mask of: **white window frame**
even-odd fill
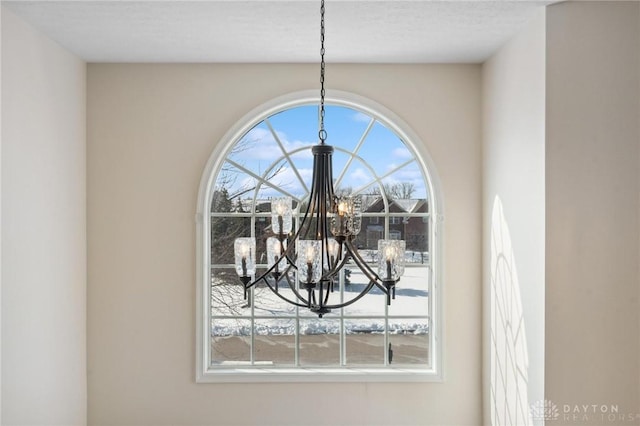
[[[443,201],[435,166],[422,141],[401,118],[383,106],[369,99],[343,91],[328,90],[325,97],[328,104],[346,107],[364,112],[391,130],[418,155],[414,158],[425,172],[430,204],[430,216],[429,238],[430,244],[432,292],[429,298],[429,312],[431,319],[429,338],[431,365],[429,369],[399,367],[377,368],[355,368],[343,367],[315,369],[311,368],[251,368],[217,369],[211,368],[210,331],[211,317],[210,304],[210,257],[206,255],[210,246],[210,226],[209,213],[215,185],[216,173],[224,162],[231,146],[253,127],[265,119],[281,111],[300,106],[319,103],[318,90],[308,90],[293,93],[276,98],[252,110],[224,135],[214,149],[205,167],[200,184],[196,210],[196,383],[245,382],[413,382],[420,381],[439,382],[444,380],[443,367],[443,317],[442,313],[443,299]]]

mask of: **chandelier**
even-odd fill
[[[297,212],[303,208],[299,202],[294,211],[291,197],[276,198],[271,201],[271,228],[273,235],[266,240],[267,260],[266,271],[257,275],[256,252],[256,240],[252,237],[237,238],[234,243],[235,269],[244,287],[244,298],[249,297],[249,289],[262,282],[281,299],[293,305],[309,309],[321,318],[333,309],[337,309],[353,304],[376,287],[385,294],[388,306],[395,297],[395,286],[404,272],[405,241],[383,239],[378,241],[377,252],[377,268],[370,267],[357,250],[354,241],[361,228],[362,200],[360,196],[335,195],[333,183],[332,162],[333,147],[326,143],[327,133],[324,127],[325,109],[325,45],[325,9],[324,0],[321,0],[320,38],[321,42],[319,128],[319,143],[312,147],[313,167],[311,191],[303,213]],[[348,300],[333,302],[331,296],[336,287],[340,272],[352,261],[369,281],[360,292]],[[291,290],[289,296],[282,291],[283,287]]]

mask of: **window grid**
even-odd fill
[[[298,203],[308,196],[308,189],[291,157],[292,152],[288,152],[268,119],[264,120],[284,156],[274,162],[272,166],[260,176],[228,157],[224,160],[256,180],[256,187],[254,194],[252,212],[210,212],[210,221],[223,217],[250,218],[251,237],[256,237],[256,219],[271,217],[271,212],[255,212],[256,201],[261,187],[267,186],[291,197]],[[431,310],[432,302],[432,266],[430,262],[431,238],[428,239],[427,261],[417,265],[406,264],[406,268],[419,267],[426,267],[428,271],[425,277],[428,281],[428,306],[425,306],[426,315],[390,315],[388,305],[384,305],[384,315],[356,315],[345,313],[345,307],[334,311],[326,320],[339,322],[339,345],[340,367],[347,367],[347,320],[384,320],[383,345],[382,351],[384,358],[383,365],[362,364],[365,368],[390,367],[388,349],[391,338],[390,321],[406,319],[425,320],[427,324],[429,346],[428,351],[428,363],[419,365],[411,364],[412,367],[431,368],[433,359]],[[265,320],[293,320],[295,325],[294,338],[294,366],[318,368],[322,366],[310,365],[301,365],[300,356],[301,321],[317,318],[314,314],[304,312],[304,308],[295,307],[295,315],[255,315],[256,303],[251,303],[250,315],[239,315],[231,316],[214,314],[211,304],[209,315],[212,325],[217,320],[225,319],[250,320],[250,362],[251,366],[264,365],[256,361],[256,321]],[[374,219],[369,223],[378,223],[379,218],[383,219],[385,237],[390,238],[390,225],[398,225],[411,218],[421,218],[426,227],[426,236],[434,235],[430,212],[411,213],[407,212],[389,212],[390,201],[381,193],[384,203],[384,212],[363,212],[361,217]],[[297,178],[307,193],[299,198],[265,178],[273,167],[281,161],[286,161],[293,169]],[[379,176],[366,164],[374,178],[369,182],[356,189],[353,193],[360,193],[375,185],[381,186],[384,179],[415,162],[414,157],[396,166]],[[354,150],[351,153],[336,146],[337,150],[349,154],[348,159],[336,182],[336,189],[377,121],[372,118]],[[234,264],[210,263],[210,278],[213,282],[213,273],[215,269],[234,268]],[[339,289],[340,301],[344,301],[344,272],[341,272]],[[290,364],[280,364],[269,368],[291,368]],[[256,264],[257,268],[266,268],[266,264]],[[252,299],[255,292],[255,287],[250,290]],[[213,262],[211,251],[207,257]],[[230,368],[237,368],[237,365],[229,364]],[[212,360],[212,364],[219,368]]]

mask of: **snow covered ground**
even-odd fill
[[[385,295],[376,288],[354,304],[342,309],[335,309],[321,319],[305,308],[297,308],[285,302],[267,288],[263,286],[254,289],[254,306],[250,307],[244,299],[241,285],[217,285],[212,293],[212,316],[211,333],[213,337],[228,336],[246,336],[251,334],[251,323],[250,318],[253,310],[256,335],[290,335],[295,334],[297,320],[302,335],[339,334],[341,314],[344,321],[346,334],[381,333],[385,331],[384,311],[388,310],[389,334],[426,334],[428,330],[429,300],[429,283],[430,275],[428,266],[417,263],[407,265],[404,275],[396,287],[396,298],[387,308]],[[331,296],[329,303],[338,303],[342,297],[345,301],[354,298],[366,284],[365,276],[353,265],[351,271],[351,284],[345,286],[342,294],[338,288]],[[295,299],[293,292],[285,285],[281,284],[279,290],[282,295],[291,299]],[[243,319],[237,316],[248,317]]]

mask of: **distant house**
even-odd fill
[[[428,213],[428,203],[426,199],[398,199],[389,201],[389,239],[406,240],[407,250],[424,252],[428,250],[428,217],[412,217],[408,214],[423,213]],[[385,203],[381,196],[363,198],[363,212],[361,232],[356,239],[357,246],[362,249],[377,249],[378,240],[384,239],[385,221]]]
[[[424,199],[398,199],[389,201],[389,239],[406,240],[406,250],[417,252],[428,252],[428,216],[412,217],[411,214],[425,213],[429,211],[428,201]],[[355,243],[358,248],[377,250],[378,240],[384,239],[386,213],[384,199],[378,195],[363,195],[362,200],[362,210],[363,214],[361,230],[356,238]],[[255,220],[255,232],[257,247],[257,253],[264,253],[266,249],[266,239],[273,235],[271,231],[271,218],[267,216],[258,216]],[[267,213],[271,211],[271,199],[264,199],[256,200],[244,199],[240,202],[234,202],[232,208],[235,213],[249,212],[254,208],[256,213]],[[250,235],[250,222],[245,218],[228,218],[226,222],[234,222],[234,226],[227,226],[225,231],[233,234],[232,238]],[[228,244],[228,240],[223,243]]]

